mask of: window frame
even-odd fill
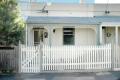
[[[63,45],[75,45],[75,28],[63,28]],[[65,38],[64,38],[66,36],[68,37],[68,36],[71,36],[69,38],[71,37],[71,40],[73,38],[72,42],[68,43],[65,42]],[[65,31],[65,29],[67,30]],[[71,34],[68,34],[71,33]],[[72,30],[70,31],[70,30]],[[68,36],[67,35],[68,35]]]

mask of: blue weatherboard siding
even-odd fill
[[[81,1],[79,0],[47,0],[48,2],[59,3],[79,3]],[[85,0],[85,3],[94,3],[94,0]]]
[[[79,0],[31,0],[33,2],[46,2],[59,3],[79,3],[81,1]],[[85,3],[94,3],[96,1],[94,0],[85,0]],[[20,0],[20,1],[24,2],[28,2],[30,0]]]
[[[59,3],[79,3],[79,0],[47,0],[48,2]]]

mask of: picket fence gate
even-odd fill
[[[42,60],[40,60],[42,56],[41,57],[40,51],[40,47],[38,46],[28,46],[20,45],[20,51],[19,49],[20,53],[19,57],[20,55],[19,65],[20,63],[19,67],[20,65],[19,72],[30,73],[36,73],[40,72],[40,67],[41,63],[39,62]]]

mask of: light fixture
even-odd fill
[[[48,38],[48,32],[44,32],[44,37],[47,38]]]
[[[53,29],[53,33],[55,33],[55,29]]]
[[[106,10],[105,13],[106,14],[110,14],[110,11]]]

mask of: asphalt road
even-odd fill
[[[119,78],[113,75],[114,74],[109,73],[105,72],[107,73],[56,73],[42,74],[23,74],[9,75],[4,75],[0,76],[0,80],[116,80]]]
[[[24,74],[20,77],[24,80],[116,80],[119,78],[117,77],[114,75],[112,74],[114,73],[107,72],[103,73],[103,72],[99,73],[56,73],[42,74]]]

